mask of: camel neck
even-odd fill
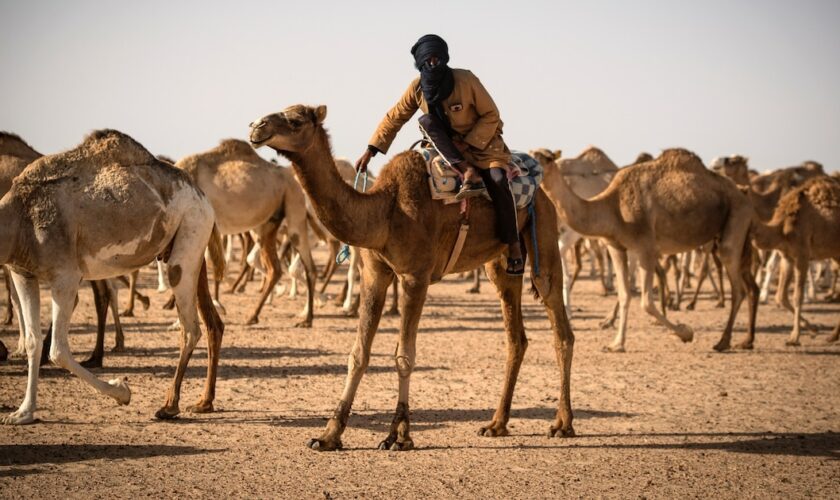
[[[561,216],[572,229],[586,236],[603,237],[612,237],[613,211],[609,205],[598,196],[593,200],[582,199],[573,191],[557,167],[546,169],[546,179],[553,177],[552,184],[558,187],[558,195],[555,203],[561,211]]]
[[[14,252],[20,226],[21,215],[12,200],[11,194],[0,199],[0,264],[5,264],[9,262]]]
[[[318,218],[335,238],[350,245],[372,249],[381,249],[387,240],[389,203],[384,198],[388,195],[380,190],[374,193],[366,194],[358,192],[346,183],[339,174],[330,150],[329,139],[324,130],[318,129],[312,145],[301,153],[286,153],[303,188],[309,196]]]
[[[751,187],[749,188],[748,195],[758,217],[763,221],[768,221],[772,218],[774,210],[780,198],[778,190],[765,194],[759,193]]]
[[[761,215],[758,211],[754,212],[751,228],[751,233],[757,247],[764,250],[778,249],[783,239],[783,225],[782,221],[772,220],[766,223]]]

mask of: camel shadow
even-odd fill
[[[299,358],[317,357],[333,355],[338,353],[318,349],[275,347],[227,347],[223,346],[220,357],[225,360],[240,359],[267,360],[266,359]],[[134,357],[138,355],[147,356],[157,356],[178,359],[180,349],[176,346],[169,347],[139,348],[128,348],[122,353],[108,353],[105,357]],[[192,356],[206,356],[206,348],[196,347]]]
[[[412,431],[421,432],[428,429],[438,428],[454,423],[475,422],[476,424],[488,422],[492,418],[495,409],[417,409],[410,412],[411,425]],[[387,411],[375,411],[377,412],[353,414],[350,418],[349,426],[374,431],[380,431],[387,428],[394,416],[393,412]],[[273,424],[282,427],[317,428],[323,427],[328,419],[326,412],[324,416],[311,416],[280,418],[274,421]],[[511,418],[516,419],[540,420],[551,421],[556,417],[556,408],[548,407],[532,407],[511,410]],[[621,412],[583,409],[579,409],[574,412],[575,419],[632,417],[636,414]]]
[[[58,464],[101,459],[141,459],[162,456],[183,456],[222,452],[222,449],[202,449],[191,446],[146,445],[102,444],[93,445],[86,444],[22,444],[18,445],[0,445],[0,466],[26,466],[44,464]],[[18,473],[27,471],[17,471],[13,469],[9,471],[0,471],[0,478],[4,475],[18,475]]]

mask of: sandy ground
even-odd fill
[[[178,350],[178,333],[166,330],[175,313],[161,310],[165,297],[153,291],[153,270],[143,270],[142,283],[152,299],[151,308],[125,320],[127,353],[108,354],[99,378],[127,376],[134,395],[130,405],[121,408],[60,368],[43,368],[39,389],[39,424],[20,427],[0,426],[0,497],[126,497],[145,496],[331,498],[370,497],[676,497],[836,497],[840,494],[840,346],[826,346],[823,338],[804,337],[802,348],[785,348],[791,317],[771,304],[759,308],[759,330],[755,351],[719,354],[712,351],[726,318],[706,293],[694,312],[670,312],[671,316],[696,328],[696,341],[684,345],[642,315],[636,298],[631,309],[627,354],[602,353],[614,332],[598,329],[598,322],[612,306],[615,297],[602,297],[594,280],[586,279],[575,286],[573,327],[577,337],[571,393],[578,438],[546,438],[559,390],[549,325],[541,306],[528,296],[524,303],[530,343],[515,395],[510,438],[477,437],[477,429],[490,418],[500,395],[505,350],[500,311],[493,286],[486,282],[478,296],[464,293],[469,283],[452,278],[432,287],[418,338],[418,368],[413,375],[411,399],[413,437],[418,450],[399,453],[375,449],[386,433],[396,401],[397,378],[392,359],[397,340],[398,318],[384,318],[344,438],[345,451],[320,454],[303,447],[308,438],[317,436],[337,403],[357,323],[331,304],[319,309],[312,330],[291,327],[303,300],[278,299],[264,310],[261,325],[243,326],[256,298],[256,282],[243,295],[223,295],[227,322],[214,415],[183,415],[171,423],[152,420],[171,381]],[[26,373],[23,359],[0,365],[0,412],[15,410],[23,397]],[[85,287],[75,316],[70,340],[77,358],[86,357],[94,341],[92,297]],[[182,408],[199,398],[203,385],[206,350],[198,348],[184,384]],[[808,317],[829,332],[840,316],[840,304],[808,304]],[[16,343],[16,331],[7,329],[0,337],[12,349]],[[743,336],[747,313],[741,309],[735,341]]]

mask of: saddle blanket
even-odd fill
[[[538,161],[526,153],[519,151],[511,151],[512,160],[507,169],[507,173],[511,191],[517,208],[525,208],[531,203],[543,178],[543,170]],[[462,185],[459,173],[447,164],[434,148],[421,148],[417,150],[423,155],[426,162],[430,191],[433,199],[441,200],[445,203],[457,203],[455,196]],[[484,191],[483,196],[489,200],[489,195]]]

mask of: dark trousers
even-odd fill
[[[505,170],[500,168],[494,168],[482,169],[476,168],[494,205],[497,217],[497,233],[502,242],[509,245],[518,242],[519,238],[516,217],[516,209],[507,178]],[[424,114],[419,119],[421,129],[433,146],[447,163],[463,173],[464,169],[460,165],[466,161],[464,157],[456,147],[445,126],[438,117],[430,114]]]

